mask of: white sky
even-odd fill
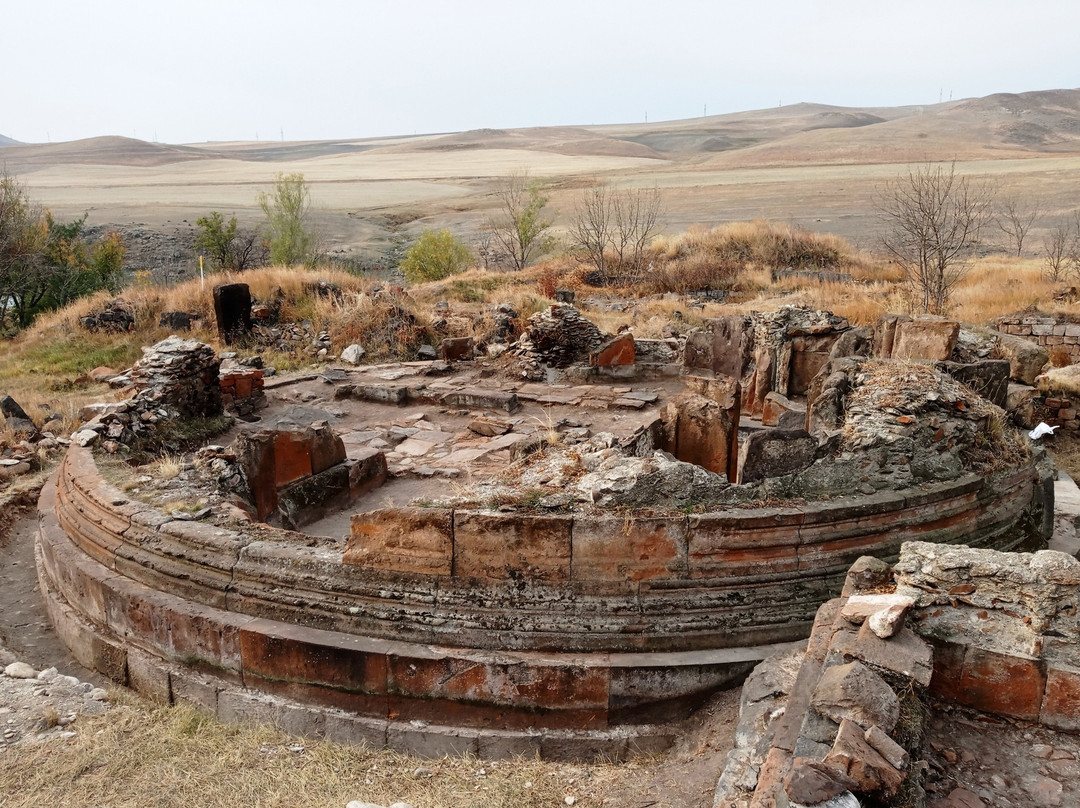
[[[480,0],[342,1],[334,0],[0,0],[0,133],[28,143],[116,134],[172,143],[256,139],[331,139],[491,128],[668,120],[744,110],[808,101],[850,106],[921,104],[990,94],[1080,86],[1080,4],[1074,0],[641,0]]]

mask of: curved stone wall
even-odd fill
[[[240,533],[205,523],[174,520],[132,500],[102,480],[89,449],[73,447],[40,502],[39,575],[54,621],[79,661],[160,699],[193,701],[227,718],[270,717],[297,731],[366,740],[433,754],[468,751],[492,757],[521,752],[566,757],[656,750],[671,742],[672,730],[656,723],[679,717],[715,690],[741,676],[777,643],[806,637],[818,605],[839,590],[848,566],[862,554],[896,557],[901,542],[912,538],[1012,550],[1028,541],[1043,501],[1037,469],[1031,465],[991,479],[972,478],[904,494],[883,494],[783,509],[762,509],[636,520],[587,516],[537,516],[415,509],[386,510],[357,516],[347,548],[312,547],[301,535],[255,526]]]

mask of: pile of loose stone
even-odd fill
[[[595,506],[599,508],[634,507],[666,510],[679,509],[692,502],[717,498],[728,485],[725,475],[713,473],[695,464],[681,462],[665,451],[652,451],[645,457],[631,455],[634,436],[621,442],[612,434],[603,432],[576,440],[575,430],[569,428],[558,438],[559,444],[525,456],[506,474],[484,479],[441,501],[449,505],[468,503],[506,503],[506,509],[529,493],[530,503],[542,509],[558,510],[568,507]]]
[[[69,443],[68,439],[57,437],[62,428],[61,416],[51,413],[46,415],[40,431],[31,418],[11,396],[4,396],[0,401],[0,413],[3,417],[3,426],[10,429],[15,440],[11,444],[0,447],[0,487],[13,478],[37,470],[40,466],[41,452],[50,453]]]
[[[61,674],[53,667],[38,671],[24,662],[17,661],[7,664],[0,676],[0,748],[35,741],[62,740],[76,736],[79,716],[101,714],[109,708],[108,695],[105,690],[71,676]]]
[[[523,367],[522,375],[529,379],[542,372],[542,365],[558,368],[565,368],[575,363],[587,363],[590,353],[594,352],[604,341],[604,335],[597,326],[587,319],[571,304],[555,304],[547,309],[531,316],[525,331],[516,344],[515,351],[521,359]]]
[[[144,357],[133,366],[130,377],[136,391],[133,397],[124,402],[98,406],[98,420],[87,424],[72,437],[80,445],[90,445],[101,439],[103,448],[112,453],[119,451],[121,446],[129,446],[148,433],[155,424],[167,419],[209,417],[220,414],[222,407],[219,373],[220,361],[210,346],[196,341],[170,337],[144,350]]]

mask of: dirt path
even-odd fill
[[[76,662],[55,633],[47,616],[38,586],[34,557],[34,538],[36,530],[36,515],[31,511],[19,515],[6,535],[0,535],[0,647],[17,659],[39,669],[54,667],[61,673],[101,685],[105,683],[104,679],[88,671]]]

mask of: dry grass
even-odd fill
[[[485,762],[465,758],[426,761],[389,751],[339,745],[323,741],[301,741],[269,727],[225,725],[185,707],[151,709],[123,703],[104,716],[79,718],[76,736],[69,740],[10,748],[0,752],[0,802],[8,808],[36,808],[40,806],[108,806],[112,808],[218,808],[229,804],[266,808],[341,808],[353,799],[383,804],[404,801],[421,808],[465,807],[522,808],[565,805],[567,796],[578,806],[601,806],[608,790],[634,773],[635,766],[545,764],[535,760]],[[416,776],[418,766],[430,770]]]
[[[316,331],[341,323],[370,283],[337,270],[313,272],[288,268],[266,268],[235,276],[215,275],[203,286],[197,279],[171,287],[132,286],[120,294],[135,317],[136,330],[127,334],[89,333],[79,324],[80,317],[99,311],[112,297],[104,292],[77,301],[63,309],[39,317],[35,325],[4,345],[4,360],[0,364],[0,389],[15,398],[40,427],[46,411],[63,415],[65,432],[74,429],[80,422],[79,411],[86,402],[114,400],[114,393],[102,384],[79,379],[95,367],[108,366],[118,371],[130,367],[142,354],[142,349],[171,335],[170,330],[157,325],[164,311],[183,311],[199,315],[194,328],[183,336],[205,342],[219,348],[214,321],[211,287],[217,283],[241,281],[250,285],[254,299],[269,302],[281,297],[281,319],[292,322],[309,320]],[[265,362],[287,371],[309,361],[307,357],[270,352],[264,353]],[[320,296],[313,290],[320,279],[338,286],[341,296]],[[0,444],[11,441],[12,435],[0,422]]]
[[[170,453],[166,453],[152,464],[151,473],[160,480],[169,480],[176,479],[181,472],[183,463],[182,458]]]

